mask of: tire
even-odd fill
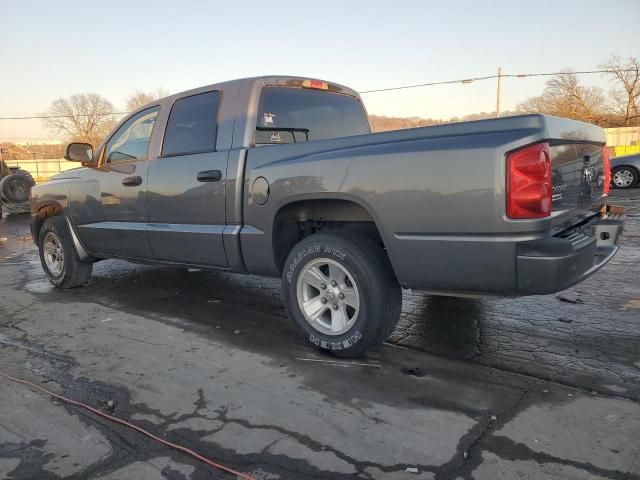
[[[46,219],[42,224],[38,238],[38,243],[42,267],[50,282],[56,287],[65,289],[80,286],[87,283],[92,273],[93,263],[79,260],[74,246],[66,219],[61,216],[54,216]]]
[[[616,168],[612,170],[611,179],[612,184],[615,188],[622,189],[629,189],[635,187],[638,183],[639,176],[637,171],[632,167],[626,166],[622,166]]]
[[[31,173],[26,170],[18,168],[19,169],[12,170],[12,174],[17,174],[26,176],[33,180]],[[35,182],[34,183],[35,185]]]
[[[401,305],[401,289],[396,279],[385,251],[377,242],[360,234],[338,230],[310,235],[294,246],[285,262],[282,278],[283,294],[287,311],[310,345],[318,349],[330,352],[339,357],[352,358],[362,356],[367,350],[379,347],[393,331],[400,317]],[[305,312],[303,306],[306,302],[309,306]],[[331,278],[336,279],[336,284],[331,283]]]
[[[34,183],[33,179],[29,176],[18,174],[14,174],[4,177],[0,182],[0,194],[3,200],[8,203],[24,203],[28,201],[30,190]]]

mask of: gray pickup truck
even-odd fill
[[[358,94],[347,87],[314,79],[274,76],[224,82],[173,95],[149,104],[126,117],[98,147],[74,142],[67,146],[66,159],[82,162],[83,168],[67,171],[32,189],[32,230],[45,273],[53,284],[64,289],[87,283],[96,260],[119,257],[135,261],[234,271],[282,278],[283,297],[290,315],[311,345],[344,357],[355,357],[382,343],[396,326],[401,310],[401,287],[425,290],[437,295],[535,295],[559,291],[584,280],[616,254],[625,217],[622,209],[605,204],[610,179],[603,131],[595,126],[549,116],[529,115],[372,134],[365,109]]]

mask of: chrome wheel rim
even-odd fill
[[[60,240],[56,234],[52,232],[47,232],[43,240],[43,252],[44,260],[48,270],[53,276],[57,277],[62,274],[64,267],[64,254]]]
[[[615,186],[620,187],[629,187],[632,183],[634,179],[633,173],[627,169],[623,169],[615,172],[613,176],[613,182]]]
[[[351,329],[355,323],[359,314],[360,298],[357,286],[351,273],[342,265],[331,259],[320,258],[312,260],[303,267],[298,278],[296,287],[298,305],[306,321],[316,330],[322,333],[333,336],[341,335]]]

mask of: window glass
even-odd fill
[[[167,124],[162,151],[162,156],[172,156],[211,151],[215,150],[217,131],[217,116],[220,96],[219,92],[208,92],[177,100],[173,106]]]
[[[358,99],[351,96],[324,91],[283,87],[267,87],[262,90],[257,118],[256,145],[292,143],[341,137],[364,134],[371,132],[364,109]]]
[[[120,127],[107,143],[105,157],[107,163],[121,162],[142,159],[146,158],[149,144],[159,107],[155,107],[143,111],[133,116]]]

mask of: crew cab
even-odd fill
[[[622,208],[608,205],[609,170],[603,130],[592,125],[550,116],[527,115],[371,134],[367,113],[357,92],[342,85],[315,79],[274,76],[229,81],[179,93],[151,103],[125,117],[98,147],[79,143],[68,144],[65,157],[83,164],[31,189],[32,230],[46,275],[57,287],[68,288],[87,283],[95,261],[112,258],[282,277],[284,303],[309,344],[344,357],[355,357],[382,343],[394,329],[401,312],[401,287],[424,290],[437,295],[514,296],[554,293],[582,281],[609,261],[617,251],[625,216]]]

